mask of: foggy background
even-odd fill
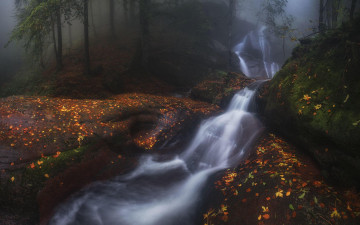
[[[6,48],[3,47],[9,40],[12,30],[16,24],[14,4],[14,0],[0,0],[0,83],[6,78],[13,76],[23,64],[27,61],[21,43],[12,43]],[[295,18],[293,25],[294,31],[292,35],[298,39],[314,32],[318,25],[318,21],[319,1],[309,0],[288,0],[287,12]],[[89,27],[90,41],[93,43],[99,40],[104,40],[104,37],[108,37],[110,32],[109,11],[109,0],[89,0]],[[63,49],[64,55],[68,54],[73,50],[78,50],[82,49],[83,35],[83,28],[82,23],[78,20],[73,20],[71,26],[65,23],[63,25]],[[258,16],[260,12],[263,0],[239,0],[239,4],[237,12],[238,17],[258,27],[262,26]],[[115,26],[116,38],[120,39],[124,36],[126,36],[128,31],[125,26],[125,18],[123,6],[123,1],[115,1]],[[45,64],[48,65],[54,61],[54,57],[50,36],[49,38],[48,50],[45,54]],[[286,39],[286,54],[283,60],[290,56],[292,48],[299,42],[291,41]],[[198,0],[202,2],[211,2],[228,4],[228,0]],[[139,29],[138,21],[134,20],[127,24],[128,28],[130,23],[131,28]],[[167,2],[165,1],[153,1],[154,2]],[[137,5],[136,8],[135,13],[137,13]],[[241,40],[240,36],[237,41]],[[281,40],[276,43],[280,44]],[[243,29],[241,27],[236,29]]]
[[[24,53],[20,45],[13,43],[6,48],[5,47],[10,38],[12,29],[15,27],[16,23],[14,4],[14,0],[1,0],[0,3],[0,83],[6,78],[13,75],[18,69],[22,65]]]

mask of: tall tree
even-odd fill
[[[83,16],[84,34],[84,55],[85,65],[84,63],[85,69],[85,74],[88,75],[90,74],[90,62],[89,43],[89,27],[88,8],[88,1],[90,0],[83,0]]]
[[[332,23],[332,28],[336,28],[338,24],[338,17],[339,13],[340,5],[341,0],[332,0],[332,13],[331,11],[332,19],[331,17]]]
[[[324,0],[320,0],[319,11],[319,24],[318,28],[320,32],[323,32],[325,28],[324,17]]]
[[[228,22],[228,47],[227,45],[228,51],[228,71],[230,71],[232,63],[232,54],[233,56],[232,49],[232,35],[233,25],[233,21],[236,15],[236,0],[229,0],[229,5]]]
[[[60,70],[61,70],[63,66],[63,59],[62,61],[63,55],[63,48],[62,33],[62,29],[61,10],[61,0],[58,0],[57,3],[58,4],[55,4],[56,25],[57,29],[57,53],[56,51],[57,69]]]
[[[128,14],[129,8],[128,4],[129,4],[128,0],[123,0],[123,5],[124,15],[125,25],[128,25],[129,17],[129,12]]]
[[[288,35],[290,39],[294,39],[291,35],[291,31],[292,31],[291,27],[294,20],[293,16],[292,16],[288,14],[287,13],[285,9],[287,5],[288,1],[289,0],[268,0],[264,2],[260,17],[270,30],[272,33],[281,38],[282,38],[283,42],[283,53],[285,57],[285,39]]]
[[[114,0],[109,0],[109,13],[110,19],[109,17],[110,21],[110,30],[112,38],[115,38],[116,34],[115,36],[115,27],[114,20],[115,8],[115,4]]]
[[[89,3],[90,10],[91,14],[91,20],[92,28],[94,35],[95,38],[97,38],[96,25],[95,27],[94,17],[93,2],[94,1],[90,0]]]
[[[42,56],[46,46],[46,40],[49,34],[53,33],[53,38],[55,54],[57,61],[57,69],[62,69],[62,48],[61,15],[62,5],[60,0],[52,1],[30,0],[16,0],[18,23],[12,32],[12,34],[9,43],[12,41],[23,41],[24,45],[26,51],[33,55],[33,60],[42,62]],[[55,25],[57,28],[57,42],[55,35]]]
[[[140,49],[141,54],[140,63],[143,68],[148,68],[149,58],[150,38],[150,32],[149,28],[150,18],[150,0],[140,0],[139,2],[139,6],[140,26],[140,31],[141,35],[140,40]]]
[[[356,7],[357,0],[353,0],[351,1],[350,14],[349,15],[351,20],[353,20],[354,16],[354,14]]]

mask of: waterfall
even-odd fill
[[[210,118],[202,123],[190,145],[184,152],[170,160],[162,161],[158,155],[143,156],[138,167],[127,175],[120,176],[110,181],[97,183],[79,193],[59,207],[49,224],[54,225],[76,225],[80,224],[93,225],[119,225],[189,225],[194,224],[194,210],[201,199],[201,194],[208,178],[217,171],[236,166],[243,158],[251,145],[262,129],[262,125],[249,110],[257,88],[260,82],[254,84],[247,87],[234,96],[226,112],[216,117]]]
[[[265,77],[271,79],[279,69],[279,66],[276,62],[272,61],[271,52],[271,47],[265,35],[266,27],[262,26],[259,30],[251,31],[244,37],[242,41],[233,48],[233,50],[238,57],[240,62],[240,69],[246,76],[251,77]]]

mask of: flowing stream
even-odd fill
[[[106,182],[97,183],[79,193],[67,202],[60,206],[50,222],[51,225],[73,225],[77,224],[90,225],[166,225],[189,225],[194,224],[194,212],[201,200],[201,193],[209,177],[216,172],[224,169],[238,165],[245,155],[253,141],[262,130],[262,125],[249,110],[252,104],[253,97],[260,82],[254,84],[242,90],[234,96],[226,112],[216,117],[210,118],[202,123],[188,148],[179,155],[170,160],[161,160],[159,155],[143,156],[137,168],[128,174]]]

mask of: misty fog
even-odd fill
[[[0,62],[2,70],[1,77],[13,76],[21,66],[23,61],[27,61],[20,43],[13,42],[6,48],[3,47],[9,40],[12,30],[17,23],[15,14],[14,1],[10,0],[4,0],[0,2],[0,44],[1,48],[0,55],[1,60]],[[287,13],[295,18],[293,25],[294,32],[291,34],[298,39],[312,33],[314,28],[316,28],[318,19],[318,4],[310,0],[299,1],[295,0],[289,0],[286,10]],[[108,36],[110,31],[109,14],[109,1],[93,0],[89,2],[89,28],[92,41]],[[73,50],[82,48],[83,34],[82,23],[76,19],[72,19],[71,24],[63,23],[63,30],[64,54],[69,53]],[[261,13],[262,0],[252,1],[241,0],[237,6],[237,16],[241,19],[260,27],[259,15]],[[129,27],[124,26],[126,20],[122,1],[115,1],[114,11],[115,13],[115,30],[118,39],[127,34]],[[286,58],[290,56],[291,50],[297,43],[286,38],[286,56],[280,60],[284,62]],[[45,64],[51,64],[54,59],[51,44],[45,54]],[[202,2],[213,2],[228,5],[228,1],[222,0],[214,0],[210,1],[202,0]],[[130,21],[133,28],[136,28],[139,21]],[[244,37],[238,37],[239,41]],[[50,37],[47,42],[51,42]],[[237,29],[243,29],[238,27]]]
[[[9,46],[6,49],[5,46],[8,42],[10,38],[12,29],[15,27],[17,21],[16,21],[14,4],[14,0],[2,0],[0,3],[0,82],[2,82],[2,78],[10,77],[14,75],[21,66],[23,61],[24,52],[19,44],[14,43]]]

